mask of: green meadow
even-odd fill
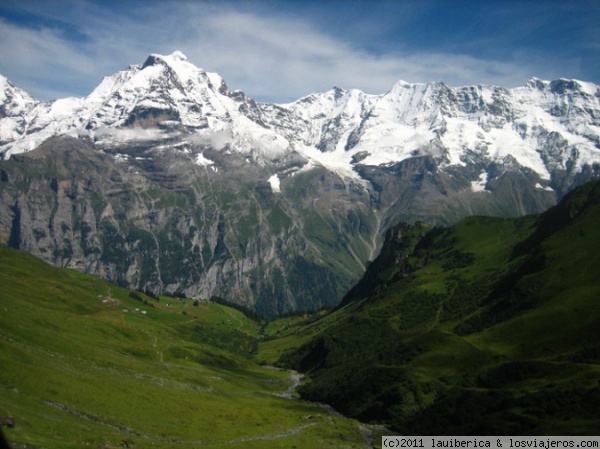
[[[259,365],[252,359],[260,337],[260,325],[237,310],[211,302],[200,303],[163,296],[156,298],[114,286],[99,279],[70,270],[54,268],[27,254],[0,245],[0,418],[13,418],[15,427],[4,427],[3,432],[14,448],[110,448],[114,447],[163,448],[226,447],[230,448],[313,447],[365,447],[365,440],[357,421],[332,414],[320,406],[298,400],[289,372]]]

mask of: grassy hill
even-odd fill
[[[15,448],[114,448],[118,447],[155,448],[226,448],[314,447],[364,447],[364,438],[356,421],[337,416],[316,405],[284,397],[291,385],[290,373],[257,365],[250,355],[256,350],[260,326],[238,311],[216,303],[194,303],[163,296],[156,298],[114,286],[97,278],[73,271],[54,268],[27,254],[0,245],[0,422],[14,425],[4,427],[2,431]]]
[[[299,390],[305,398],[327,402],[345,414],[364,420],[385,423],[402,433],[416,435],[542,435],[595,435],[600,427],[600,210],[600,183],[590,183],[568,194],[560,204],[543,214],[516,219],[471,217],[449,228],[428,229],[421,224],[400,226],[390,231],[381,256],[372,263],[362,281],[351,291],[338,309],[319,319],[300,325],[291,324],[261,346],[257,356],[308,372],[310,380]]]

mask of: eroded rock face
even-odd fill
[[[275,186],[268,181],[276,168],[251,164],[235,153],[217,152],[206,146],[188,147],[186,151],[164,153],[161,146],[149,144],[101,148],[88,140],[60,137],[49,139],[39,149],[0,162],[0,238],[11,246],[28,251],[53,264],[99,275],[119,284],[150,291],[204,298],[217,296],[249,308],[266,317],[333,306],[362,274],[368,260],[372,260],[389,225],[400,220],[448,223],[472,213],[515,215],[542,210],[555,202],[553,193],[529,187],[536,177],[531,173],[510,172],[489,185],[484,197],[470,188],[473,174],[464,169],[449,173],[440,169],[432,157],[412,158],[390,167],[359,166],[362,183],[316,166],[307,170],[297,158],[279,162],[295,172]],[[195,164],[199,154],[212,164]]]
[[[299,174],[289,196],[273,191],[260,169],[249,167],[232,158],[227,175],[189,162],[189,156],[163,158],[150,150],[143,156],[125,158],[102,152],[91,143],[69,138],[52,138],[35,151],[17,156],[1,163],[3,176],[0,191],[2,235],[3,242],[32,253],[54,264],[96,274],[123,285],[159,292],[205,298],[219,296],[256,310],[264,316],[272,316],[297,310],[313,310],[335,304],[348,286],[360,273],[375,244],[376,221],[368,209],[369,197],[366,190],[346,183],[333,174],[325,171]],[[355,235],[350,236],[348,226],[354,226]],[[362,243],[351,243],[355,236]]]

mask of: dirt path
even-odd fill
[[[142,330],[142,332],[152,338],[152,346],[155,350],[159,358],[160,363],[164,363],[164,353],[171,345],[171,343],[168,344],[160,349],[158,345],[158,336],[154,333],[151,337],[146,331]]]
[[[282,438],[286,438],[297,434],[303,431],[308,428],[318,424],[316,421],[311,423],[305,424],[289,430],[285,432],[272,434],[259,435],[230,440],[223,444],[234,444],[246,442],[265,440],[273,440]]]
[[[141,433],[130,428],[125,426],[109,422],[106,420],[97,416],[88,414],[63,404],[54,401],[44,400],[42,401],[48,405],[64,411],[68,413],[72,414],[80,418],[94,423],[103,425],[120,431],[129,434],[141,437],[147,439],[156,439],[156,437],[151,436]]]
[[[211,447],[216,447],[256,441],[284,439],[298,434],[314,426],[321,424],[326,424],[326,422],[319,420],[297,426],[281,432],[255,435],[227,440],[217,441],[207,441],[187,442],[184,444],[190,444],[207,445]],[[122,432],[143,438],[148,440],[162,443],[166,441],[165,439],[156,435],[148,435],[133,429],[81,411],[57,402],[45,400],[46,404],[74,415],[80,418],[118,430]],[[304,375],[295,371],[289,371],[289,377],[291,381],[291,385],[282,393],[275,395],[289,400],[297,401],[316,406],[324,410],[328,413],[328,420],[331,425],[335,425],[335,418],[339,418],[344,416],[328,405],[325,404],[307,401],[302,401],[294,396],[298,388],[302,383]],[[372,449],[374,445],[372,426],[360,423],[358,430],[364,441],[364,447],[368,449]],[[155,335],[153,343],[156,348],[158,342]]]

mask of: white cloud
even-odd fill
[[[545,77],[547,73],[556,74],[564,65],[553,64],[528,52],[512,53],[512,57],[496,60],[456,53],[429,51],[414,51],[401,47],[392,52],[373,54],[333,35],[319,29],[307,20],[281,15],[243,11],[234,8],[237,3],[173,2],[125,2],[126,10],[117,12],[103,8],[100,3],[80,1],[75,8],[56,11],[49,6],[39,12],[81,30],[86,39],[74,39],[57,28],[21,26],[0,19],[0,31],[4,41],[0,49],[0,72],[34,95],[49,97],[68,92],[81,96],[87,95],[104,76],[143,60],[149,53],[169,53],[176,49],[182,50],[195,65],[222,75],[231,89],[241,89],[257,100],[287,102],[317,91],[324,91],[335,85],[346,88],[356,88],[375,94],[386,92],[400,79],[410,82],[443,81],[450,85],[496,84],[508,87],[522,84],[531,76]]]
[[[196,133],[187,137],[188,141],[193,144],[203,146],[208,146],[218,150],[223,149],[226,145],[231,143],[233,139],[232,133],[229,131],[215,131],[209,129],[203,130]]]
[[[15,25],[0,19],[0,33],[3,37],[3,42],[0,46],[0,58],[3,74],[20,87],[32,90],[31,94],[46,94],[54,89],[52,80],[61,78],[69,82],[85,77],[95,76],[95,65],[89,56],[81,52],[70,42],[63,39],[57,31],[49,28],[32,29]]]
[[[525,58],[518,61],[492,61],[459,54],[398,52],[393,54],[375,55],[353,48],[350,44],[318,31],[305,22],[286,19],[267,19],[248,14],[230,12],[206,18],[203,22],[204,33],[198,33],[191,42],[183,43],[191,60],[200,65],[204,59],[213,65],[207,69],[219,71],[231,86],[245,90],[255,96],[285,96],[294,99],[312,92],[325,90],[337,85],[347,88],[358,88],[370,93],[385,93],[400,79],[411,82],[443,81],[453,85],[478,84],[498,84],[508,86],[520,85],[535,73]]]
[[[163,139],[172,137],[176,134],[170,133],[166,133],[158,129],[152,128],[147,129],[141,128],[128,128],[124,129],[120,128],[98,128],[90,133],[95,137],[101,139],[107,139],[111,141],[134,141],[147,140],[147,141]],[[84,132],[84,134],[91,134],[88,132]]]

